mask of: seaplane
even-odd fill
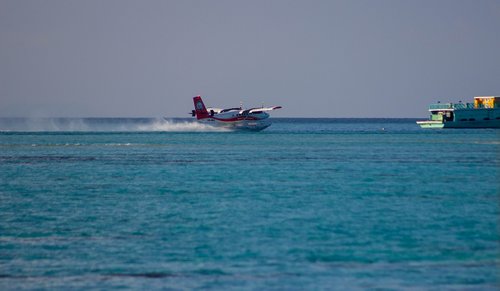
[[[235,130],[260,131],[270,126],[271,123],[268,119],[270,115],[266,112],[282,108],[281,106],[253,108],[247,109],[243,109],[242,106],[235,108],[220,109],[218,108],[206,107],[200,95],[193,98],[194,108],[191,113],[192,117],[196,117],[198,122],[199,122],[217,127],[222,127]]]

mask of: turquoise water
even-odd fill
[[[500,130],[421,130],[411,119],[277,119],[271,127],[260,133],[217,132],[186,121],[143,119],[66,120],[3,120],[0,124],[0,209],[0,289],[110,289],[119,288],[148,289],[350,289],[380,289],[486,290],[499,288],[500,222]]]

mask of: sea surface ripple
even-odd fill
[[[495,290],[499,287],[500,239],[499,222],[500,132],[496,130],[421,130],[412,119],[276,119],[271,127],[259,133],[219,132],[191,125],[189,121],[174,121],[109,119],[56,121],[32,129],[29,121],[0,121],[0,290],[35,289],[281,289],[296,290],[325,289],[354,290],[377,289],[400,290]]]

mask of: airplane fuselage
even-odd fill
[[[193,97],[195,108],[192,114],[197,117],[197,120],[202,123],[225,128],[258,131],[262,130],[270,126],[272,124],[268,119],[270,115],[265,111],[269,111],[281,108],[282,107],[278,106],[267,108],[253,108],[249,109],[235,108],[224,109],[210,108],[206,108],[200,96]]]
[[[199,122],[216,126],[220,126],[225,127],[231,129],[242,129],[258,131],[262,130],[270,126],[272,124],[266,119],[270,116],[268,113],[260,111],[255,112],[249,112],[256,109],[242,110],[238,108],[221,110],[212,108],[207,108],[210,116],[205,118],[199,119]]]

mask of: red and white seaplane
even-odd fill
[[[270,115],[266,112],[282,108],[281,106],[242,109],[241,107],[235,108],[222,109],[207,107],[206,108],[200,95],[195,97],[193,97],[194,105],[195,109],[191,113],[193,117],[196,117],[199,122],[219,127],[223,127],[236,130],[245,130],[260,131],[270,126],[271,124],[268,119]]]

